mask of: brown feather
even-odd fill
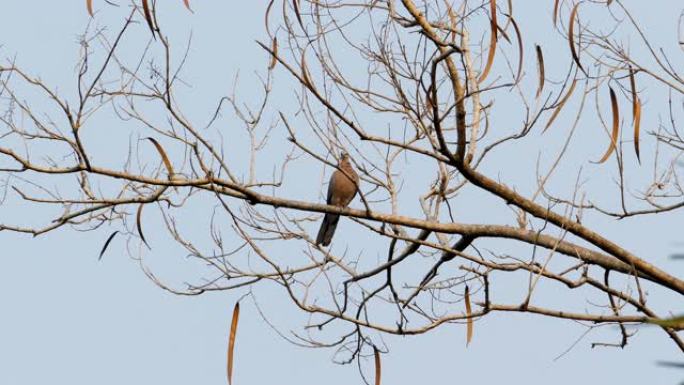
[[[328,188],[328,192],[326,204],[341,207],[347,207],[357,193],[359,180],[358,174],[354,170],[350,162],[347,154],[344,154],[341,159],[337,170],[331,176]],[[319,229],[316,240],[317,245],[329,246],[339,220],[339,215],[332,213],[326,213]]]

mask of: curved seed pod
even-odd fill
[[[98,259],[98,261],[102,259],[103,255],[107,249],[109,245],[113,239],[119,232],[120,231],[114,231],[108,238],[105,243],[100,252]]]
[[[87,10],[90,16],[93,17],[94,13],[93,11],[92,0],[86,0],[86,4]]]
[[[559,0],[555,0],[554,2],[553,13],[553,23],[555,27],[557,24],[557,20],[559,5]]]
[[[299,0],[293,0],[293,6],[295,13],[297,19],[302,29],[304,29],[299,7]]]
[[[633,123],[634,131],[634,146],[636,155],[639,163],[640,163],[640,147],[639,143],[640,137],[641,104],[638,96],[636,90],[634,71],[630,66],[629,72],[631,93],[632,101]]]
[[[634,143],[636,155],[639,163],[640,163],[640,147],[639,143],[640,131],[641,107],[641,104],[638,98],[636,101],[634,113]]]
[[[303,49],[301,57],[302,77],[306,85],[310,87],[313,87],[313,83],[311,81],[308,71],[306,63],[306,58],[305,53],[307,52]]]
[[[513,25],[516,35],[518,46],[519,56],[517,73],[515,81],[515,84],[519,83],[522,75],[522,72],[524,56],[523,44],[520,30],[518,26],[516,21],[513,19],[512,15],[508,15],[509,19],[509,22]]]
[[[271,60],[268,67],[269,70],[273,69],[276,66],[277,62],[278,46],[277,39],[275,36],[272,41],[272,55]]]
[[[375,372],[375,385],[380,385],[381,383],[381,365],[380,354],[378,350],[375,346],[373,346],[374,352]]]
[[[467,326],[466,345],[468,345],[472,339],[473,333],[473,324],[471,304],[470,299],[469,292],[469,288],[466,284],[464,298],[466,311],[467,321]]]
[[[498,29],[496,14],[496,0],[490,0],[490,28],[491,26],[489,50],[486,64],[484,69],[477,82],[480,83],[484,81],[488,75],[491,69],[495,55],[498,35]]]
[[[542,51],[540,46],[536,45],[537,62],[538,66],[538,71],[539,79],[537,92],[535,98],[539,98],[543,90],[545,81],[545,75],[544,60]]]
[[[240,310],[239,302],[237,302],[234,307],[231,324],[227,356],[227,371],[228,383],[232,385],[232,374],[234,357],[234,353],[235,341],[238,323]]]
[[[152,33],[153,38],[157,39],[156,38],[155,33],[155,29],[151,11],[149,7],[148,0],[142,0],[143,11],[145,19]]]
[[[146,138],[146,139],[151,141],[154,145],[162,158],[163,162],[164,163],[168,173],[169,179],[171,179],[174,174],[174,171],[171,163],[169,159],[161,145],[153,138],[151,137]]]
[[[573,83],[571,84],[570,88],[566,94],[561,100],[556,108],[552,114],[544,129],[542,133],[546,131],[549,128],[573,93],[578,79],[573,79]]]
[[[507,0],[507,2],[509,18],[506,24],[503,29],[506,30],[507,30],[509,25],[511,22],[511,18],[513,14],[513,7],[512,0]]]
[[[578,54],[576,50],[574,38],[574,26],[577,13],[578,7],[580,3],[577,3],[572,9],[568,26],[568,40],[571,52],[572,57],[575,62],[582,71],[582,72],[586,74],[586,72],[582,66],[580,62]]]
[[[501,26],[497,26],[498,35],[497,36],[497,40],[499,36],[503,37],[510,45],[511,41],[508,35],[505,30]],[[505,14],[503,14],[507,16],[509,15]],[[497,42],[498,44],[498,39]]]
[[[612,128],[611,141],[608,148],[600,160],[596,163],[600,164],[606,161],[617,147],[617,143],[619,131],[619,113],[617,99],[615,93],[612,88],[609,87],[610,93],[612,116]]]
[[[139,235],[141,239],[148,248],[150,248],[150,247],[145,238],[142,229],[141,222],[142,210],[144,205],[145,204],[141,203],[138,208],[136,216],[136,220],[137,230]]]
[[[269,37],[272,36],[271,31],[270,33],[269,22],[268,23],[270,12],[275,0],[270,0],[270,1],[266,9],[266,11],[264,17],[265,28]]]

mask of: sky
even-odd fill
[[[139,262],[128,257],[123,242],[114,242],[101,262],[96,258],[109,232],[82,233],[66,229],[35,237],[0,231],[0,385],[63,384],[224,384],[229,324],[233,305],[245,292],[216,292],[194,297],[175,296],[158,288],[142,273]],[[493,314],[476,323],[474,341],[466,348],[463,326],[450,325],[418,337],[386,337],[390,352],[383,355],[383,384],[450,383],[524,383],[528,384],[625,383],[677,384],[684,376],[683,372],[654,365],[657,360],[680,360],[681,354],[660,330],[644,327],[625,349],[590,349],[591,339],[585,339],[556,361],[585,331],[571,322],[519,314]],[[228,91],[237,73],[247,79],[266,64],[265,54],[253,41],[264,38],[263,17],[266,1],[241,2],[239,7],[230,2],[192,1],[194,13],[186,12],[181,1],[164,1],[164,21],[179,37],[192,35],[191,58],[185,71],[197,97],[211,101],[190,113],[206,116],[217,96]],[[0,26],[0,58],[13,58],[47,82],[68,92],[74,77],[79,35],[90,20],[83,1],[41,1],[25,2],[13,1],[3,5]],[[286,342],[262,320],[254,303],[248,299],[243,302],[237,340],[233,383],[362,384],[356,365],[337,365],[332,362],[334,350],[302,348]],[[683,267],[667,260],[681,238],[682,219],[673,215],[636,222],[632,221],[611,225],[607,231],[614,239],[628,241],[631,249],[643,253],[678,276],[684,276]],[[678,1],[658,1],[649,14],[642,2],[626,1],[653,26],[648,32],[657,40],[672,39],[676,24],[657,20],[672,20],[673,12],[666,10]],[[285,332],[303,317],[282,295],[270,297],[266,287],[258,303],[268,316],[279,321]],[[149,255],[152,262],[169,274],[182,276],[186,267],[170,246],[160,245]],[[515,12],[538,14],[540,24],[526,23],[526,33],[542,43],[548,38],[539,33],[550,21],[551,5],[528,10],[529,2],[516,1]],[[96,21],[114,30],[121,22],[122,12],[95,0]],[[23,210],[10,198],[0,209],[0,219],[37,215]],[[665,230],[644,235],[644,228],[667,222]],[[372,360],[363,359],[365,373],[372,378]],[[107,138],[92,139],[92,145],[105,149]],[[601,337],[615,338],[615,334],[591,331]],[[245,96],[250,98],[250,87],[244,87]],[[137,30],[136,36],[149,37]],[[221,74],[212,78],[202,74]]]

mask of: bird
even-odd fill
[[[338,168],[331,176],[328,187],[327,198],[327,204],[342,207],[348,206],[355,196],[358,189],[359,177],[352,166],[348,153],[344,152],[341,155]],[[329,246],[339,220],[339,215],[332,213],[326,213],[320,227],[316,240],[316,245]]]

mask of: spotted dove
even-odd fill
[[[327,200],[327,204],[342,207],[346,207],[353,199],[357,192],[359,179],[350,162],[348,154],[343,153],[340,160],[338,169],[331,176],[328,188]],[[330,244],[332,238],[339,220],[339,214],[326,213],[318,233],[316,240],[316,244],[326,246]]]

